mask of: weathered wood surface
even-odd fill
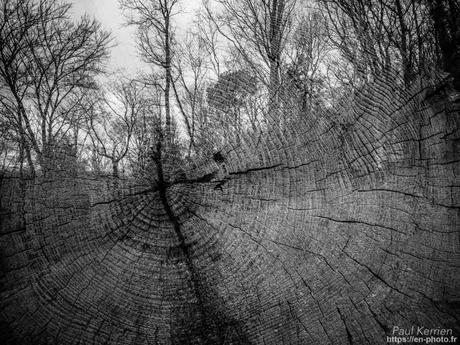
[[[153,189],[130,182],[121,183],[118,191],[102,180],[60,178],[20,182],[14,179],[3,178],[1,188],[1,339],[5,344],[385,344],[393,326],[407,327],[416,326],[453,328],[459,336],[459,261],[460,159],[459,104],[450,102],[442,91],[432,94],[423,88],[397,92],[391,83],[377,82],[342,107],[339,116],[323,115],[289,130],[271,131],[243,141],[242,146],[224,149],[217,160],[207,156],[186,171],[186,177]]]

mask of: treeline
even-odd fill
[[[0,0],[0,156],[3,170],[33,176],[59,173],[109,175],[114,177],[143,175],[155,166],[155,157],[167,157],[180,166],[182,161],[212,155],[225,145],[238,145],[245,137],[293,126],[316,117],[327,116],[342,102],[378,76],[389,75],[392,83],[409,88],[421,78],[429,78],[443,71],[449,73],[455,88],[460,89],[460,7],[456,0],[204,0],[193,23],[185,32],[176,25],[181,0],[119,0],[127,23],[137,28],[138,53],[151,69],[133,77],[108,74],[106,66],[113,42],[112,35],[87,15],[76,21],[70,18],[70,4],[45,0]]]

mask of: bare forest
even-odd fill
[[[118,35],[89,13],[75,17],[72,2],[45,0],[0,0],[0,339],[2,344],[369,344],[413,343],[460,343],[460,3],[456,0],[201,0],[191,12],[184,11],[187,0],[116,0],[125,27],[132,31],[140,66],[134,73],[110,68]]]

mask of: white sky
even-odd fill
[[[135,32],[135,27],[128,27],[124,26],[125,20],[119,5],[118,0],[70,0],[73,5],[72,10],[72,14],[76,19],[86,13],[95,18],[100,22],[105,30],[111,31],[116,45],[111,52],[111,58],[109,62],[109,71],[115,71],[119,69],[125,69],[129,74],[133,74],[137,71],[147,69],[140,59],[137,55]],[[185,32],[187,28],[191,23],[195,10],[201,5],[201,0],[180,0],[177,6],[181,13],[175,17],[176,25],[180,32]]]

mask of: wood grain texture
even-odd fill
[[[224,147],[218,158],[201,157],[181,168],[186,177],[176,178],[177,166],[165,156],[159,158],[165,180],[157,187],[141,181],[120,181],[116,187],[110,179],[59,177],[23,181],[5,176],[1,182],[1,337],[4,344],[385,344],[393,325],[453,328],[459,335],[460,276],[459,271],[460,149],[460,104],[451,102],[443,92],[432,95],[421,85],[408,91],[393,84],[391,73],[364,88],[330,114],[321,114],[291,128],[271,127],[257,136],[241,139],[239,145]]]

